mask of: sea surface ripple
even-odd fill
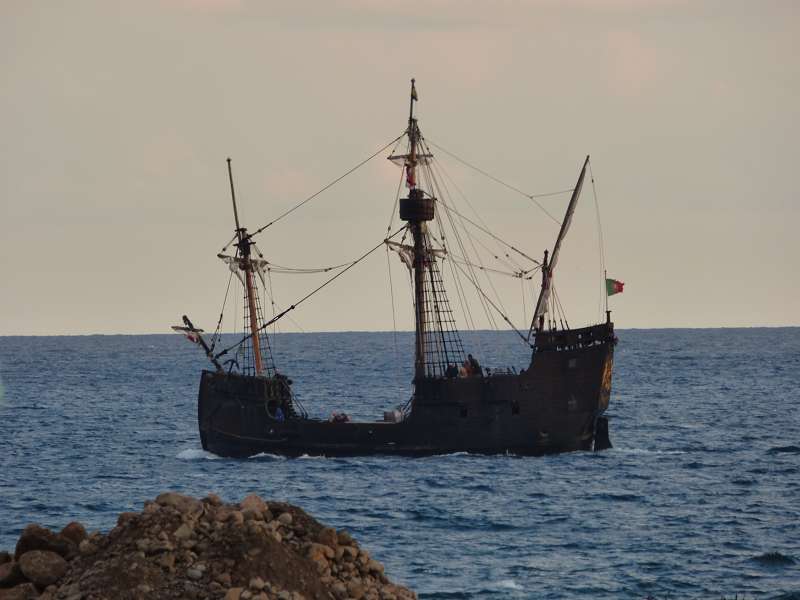
[[[292,459],[263,455],[245,460],[222,459],[201,451],[197,433],[196,395],[203,354],[176,336],[4,337],[0,351],[0,549],[11,549],[23,525],[33,521],[56,529],[75,519],[92,528],[110,530],[120,511],[140,510],[144,501],[169,488],[198,496],[213,491],[232,502],[251,492],[297,504],[328,524],[349,530],[386,566],[389,576],[414,588],[423,599],[704,598],[800,599],[800,328],[705,330],[620,330],[609,419],[613,450],[600,453],[581,452],[542,458],[458,454],[417,459],[400,458]],[[411,337],[408,333],[277,334],[273,347],[278,368],[292,377],[297,395],[314,417],[342,410],[359,419],[374,419],[410,397]],[[511,333],[481,332],[466,337],[466,346],[488,367],[525,367],[530,357]]]

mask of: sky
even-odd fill
[[[457,0],[259,2],[246,0],[171,0],[46,2],[5,0],[0,6],[0,335],[164,333],[185,314],[208,330],[217,322],[230,273],[215,256],[234,233],[225,158],[232,157],[241,219],[253,231],[306,198],[402,133],[406,125],[410,77],[418,82],[417,116],[426,139],[530,195],[572,188],[584,158],[589,153],[596,186],[586,185],[556,273],[557,290],[572,326],[598,321],[601,310],[598,207],[607,275],[625,282],[625,292],[608,300],[619,328],[770,326],[798,325],[800,225],[796,163],[800,116],[800,3],[794,1],[574,0],[484,1]],[[348,262],[384,239],[401,173],[383,157],[388,151],[258,236],[259,247],[275,265],[317,267]],[[308,300],[279,325],[282,331],[404,330],[413,328],[407,274],[397,257],[381,250]],[[458,188],[458,208],[536,259],[554,243],[558,228],[534,203],[436,151]],[[527,329],[537,283],[507,278],[496,284],[507,314],[520,329]],[[277,309],[287,306],[324,281],[325,276],[273,275],[271,291]],[[561,219],[568,195],[540,197],[546,210]],[[480,329],[492,324],[478,309],[470,322]]]

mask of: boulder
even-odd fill
[[[250,494],[241,501],[240,506],[242,512],[249,511],[262,515],[268,511],[268,507],[264,500],[254,494]]]
[[[0,565],[0,588],[7,588],[12,587],[24,581],[24,577],[19,567],[19,563],[11,561],[1,564]]]
[[[201,502],[194,498],[174,492],[165,492],[156,497],[156,501],[159,505],[164,506],[172,507],[182,513],[190,514],[202,510],[202,506]]]
[[[328,527],[323,527],[317,536],[317,541],[321,544],[325,545],[335,550],[338,546],[338,538],[336,530],[332,528]]]
[[[68,566],[66,561],[59,554],[49,551],[37,550],[33,550],[22,555],[19,560],[21,570],[25,577],[38,586],[43,588],[56,582],[66,573]]]
[[[60,537],[49,530],[36,524],[30,524],[23,531],[16,545],[14,557],[16,561],[24,554],[33,550],[38,550],[55,552],[61,556],[67,556],[73,553],[75,548],[71,541]]]
[[[0,600],[32,600],[39,597],[39,595],[34,585],[30,583],[26,583],[7,589],[0,589]]]
[[[87,538],[87,533],[83,525],[77,522],[71,522],[65,526],[58,535],[63,539],[67,539],[68,540],[77,546],[79,546],[82,541]]]

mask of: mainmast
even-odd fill
[[[254,273],[254,269],[251,259],[251,247],[253,243],[245,228],[241,228],[239,220],[232,174],[231,159],[227,158],[227,162],[233,207],[239,251],[241,255],[241,265],[245,275],[244,280],[248,305],[250,334],[252,343],[255,373],[258,377],[263,374],[263,366],[260,345]]]
[[[409,191],[408,198],[400,199],[400,218],[408,222],[413,239],[414,257],[413,263],[415,310],[415,381],[421,380],[426,375],[425,355],[426,337],[425,274],[428,257],[425,241],[425,222],[434,219],[434,203],[432,198],[425,196],[423,190],[418,188],[416,176],[419,133],[417,121],[414,117],[414,104],[417,100],[417,95],[414,78],[411,85],[408,133],[410,147],[406,162],[406,180]]]

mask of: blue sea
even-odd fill
[[[165,489],[201,496],[212,491],[233,502],[251,493],[296,504],[324,522],[348,530],[385,566],[390,577],[415,589],[423,599],[732,598],[799,599],[800,592],[800,329],[620,330],[609,416],[613,450],[533,458],[455,454],[420,459],[379,457],[338,459],[259,456],[244,460],[221,459],[201,451],[196,425],[196,395],[200,371],[207,363],[199,348],[174,335],[0,338],[0,376],[5,393],[0,402],[0,549],[12,549],[23,526],[34,521],[56,529],[75,519],[93,529],[110,530],[120,511],[136,510]],[[278,333],[273,341],[276,364],[294,380],[295,392],[312,416],[326,417],[335,410],[359,419],[376,419],[411,396],[411,333]],[[524,367],[530,359],[526,347],[508,332],[479,332],[466,337],[466,346],[486,367]]]

